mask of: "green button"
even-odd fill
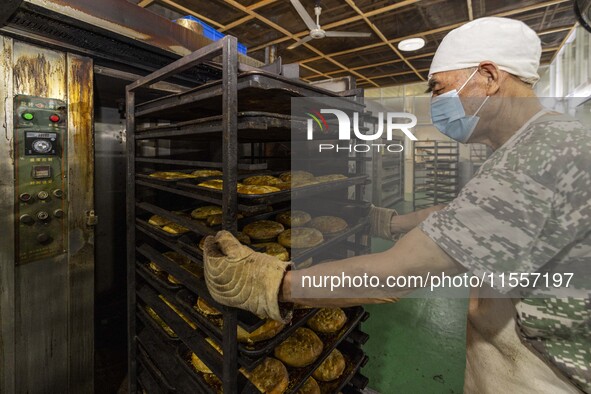
[[[30,121],[31,120],[33,119],[34,115],[31,113],[25,112],[27,113],[23,113],[22,117],[26,120]]]

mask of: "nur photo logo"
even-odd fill
[[[336,117],[338,124],[338,141],[350,141],[347,145],[324,143],[319,143],[319,152],[326,151],[340,151],[345,150],[351,152],[368,152],[375,149],[379,152],[387,151],[393,153],[402,152],[403,148],[402,144],[370,143],[354,143],[354,140],[371,141],[375,141],[381,139],[385,131],[387,141],[393,141],[393,130],[400,130],[409,138],[414,141],[418,140],[409,129],[417,125],[417,119],[415,115],[402,112],[379,112],[378,117],[377,128],[373,134],[362,134],[358,112],[353,112],[352,117],[342,110],[334,109],[321,109],[318,111],[310,111],[305,113],[311,118],[307,120],[307,140],[314,140],[314,124],[316,124],[318,129],[325,134],[329,131],[329,126],[323,114],[330,114]]]

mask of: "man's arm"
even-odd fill
[[[287,272],[283,281],[280,294],[280,301],[312,306],[343,307],[364,304],[389,302],[414,290],[412,287],[398,288],[373,288],[361,289],[339,288],[331,292],[329,288],[322,288],[309,289],[302,287],[302,276],[319,277],[344,274],[350,276],[376,276],[380,278],[380,283],[385,284],[387,276],[406,276],[413,275],[425,278],[427,274],[436,275],[444,272],[450,276],[465,272],[465,268],[457,263],[418,228],[414,228],[390,249],[381,253],[353,257],[348,259],[321,264],[305,269]],[[306,293],[314,298],[298,296]]]
[[[442,204],[435,206],[431,207],[420,210],[403,215],[396,215],[392,216],[390,224],[391,234],[406,233],[412,230],[416,227],[423,221],[432,213],[440,210],[445,208],[446,204]]]

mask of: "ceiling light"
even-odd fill
[[[409,38],[411,39],[406,39],[402,41],[398,44],[398,49],[402,51],[413,51],[418,50],[424,47],[425,45],[425,40],[421,38]]]

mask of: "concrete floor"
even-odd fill
[[[371,336],[364,348],[371,359],[361,372],[370,378],[369,388],[383,394],[398,393],[462,393],[463,388],[465,361],[465,335],[467,298],[432,297],[428,298],[406,298],[395,304],[367,306],[371,316],[363,326],[363,330]],[[376,253],[390,247],[392,243],[374,238],[373,249]],[[411,212],[413,204],[401,203],[396,208],[399,213]],[[455,297],[467,297],[467,292],[460,290]]]

